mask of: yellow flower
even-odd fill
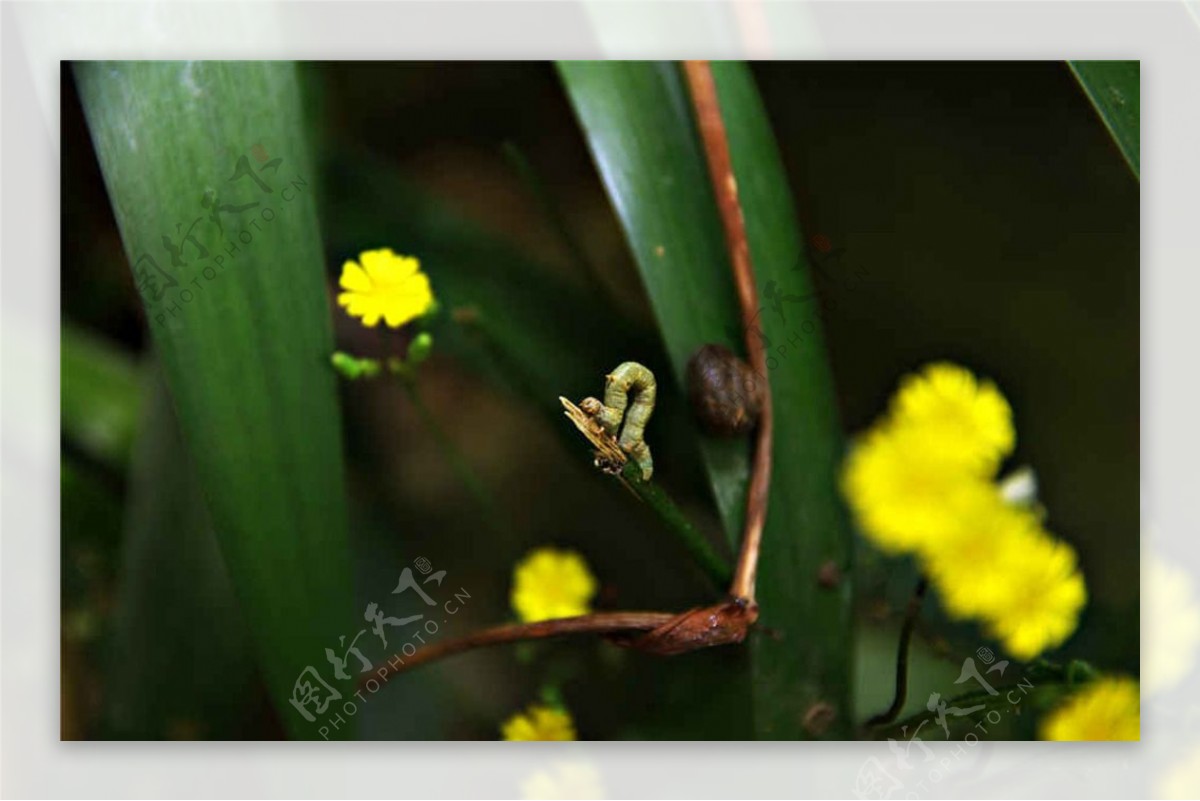
[[[1044,740],[1075,741],[1140,740],[1140,699],[1138,683],[1132,679],[1122,677],[1100,679],[1083,688],[1045,718],[1040,726],[1040,738]]]
[[[502,738],[507,741],[569,741],[577,739],[573,722],[569,714],[564,710],[537,704],[529,706],[524,713],[517,713],[507,720],[501,727]]]
[[[388,326],[395,328],[427,313],[435,303],[428,278],[420,269],[419,261],[414,257],[397,255],[389,247],[361,252],[360,263],[350,260],[345,261],[339,283],[344,292],[339,294],[338,303],[352,316],[361,318],[365,326],[374,328],[382,317]]]
[[[590,612],[590,601],[597,589],[597,583],[583,558],[578,553],[540,547],[527,555],[514,569],[514,582],[511,594],[511,602],[514,610],[524,623],[582,615]]]
[[[1073,633],[1088,595],[1073,548],[1056,540],[1041,527],[1042,508],[1029,502],[1030,491],[1009,493],[1014,487],[993,482],[998,465],[1012,450],[1015,440],[1011,409],[997,388],[963,368],[941,361],[905,378],[891,402],[890,413],[869,431],[847,457],[842,476],[842,489],[865,536],[885,553],[916,555],[951,617],[981,620],[1011,655],[1026,661],[1060,644]]]
[[[1018,659],[1028,661],[1045,651],[1062,643],[1075,631],[1080,613],[1087,601],[1087,592],[1082,575],[1078,570],[1076,552],[1067,544],[1043,534],[1024,537],[1020,546],[1006,549],[1005,557],[998,563],[989,567],[1008,588],[1008,601],[1003,609],[988,616],[989,633],[1002,642],[1006,651]]]
[[[929,447],[929,431],[923,428],[895,428],[884,426],[870,431],[850,453],[843,474],[843,490],[864,532],[881,550],[892,554],[933,549],[944,538],[958,532],[960,524],[954,508],[956,497],[986,490],[987,484],[982,479],[964,470],[961,462],[947,456],[944,451]]]
[[[1009,504],[995,487],[983,484],[977,491],[960,493],[948,506],[956,518],[955,530],[932,546],[921,548],[921,566],[937,588],[943,606],[950,615],[960,618],[996,617],[1005,614],[1012,604],[1013,589],[1017,580],[1012,572],[1026,569],[1026,563],[1046,537],[1035,514],[1030,509]]]
[[[989,475],[1013,449],[1015,438],[1010,405],[991,381],[978,381],[969,370],[944,361],[926,366],[919,374],[906,376],[892,402],[891,425],[901,428],[919,428],[925,431],[925,447],[945,458],[964,461]]]

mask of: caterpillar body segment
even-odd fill
[[[649,446],[644,441],[645,428],[654,409],[657,387],[653,372],[639,363],[630,361],[618,365],[606,378],[604,401],[589,397],[581,401],[579,408],[599,422],[605,431],[615,437],[619,436],[619,445],[641,468],[644,479],[649,480],[653,471],[653,461]]]

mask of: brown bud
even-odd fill
[[[714,344],[708,344],[699,348],[689,360],[687,372],[688,392],[693,411],[705,432],[717,436],[735,436],[747,433],[755,427],[762,408],[763,384],[747,364],[726,347]]]

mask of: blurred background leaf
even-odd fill
[[[156,369],[146,373],[144,410],[131,467],[120,568],[122,580],[116,599],[107,664],[104,724],[110,736],[139,739],[239,739],[248,735],[259,711],[252,644],[233,591],[205,502],[178,430],[169,396]]]
[[[108,467],[121,469],[127,465],[141,411],[140,372],[129,354],[76,326],[68,324],[61,328],[60,348],[61,356],[61,425],[64,442]]]
[[[1140,178],[1140,61],[1070,61],[1068,64],[1136,177]]]
[[[333,348],[323,280],[323,256],[294,64],[287,62],[90,62],[76,66],[80,95],[138,289],[149,295],[146,314],[190,455],[204,490],[223,555],[253,635],[257,658],[287,730],[294,737],[318,737],[317,724],[308,724],[290,703],[294,683],[307,665],[323,666],[322,652],[352,630],[352,603],[338,403],[328,358]],[[157,275],[159,291],[146,291],[147,254],[168,273]],[[347,737],[350,725],[333,733]]]

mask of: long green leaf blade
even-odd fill
[[[1069,66],[1092,103],[1135,176],[1140,178],[1140,61],[1070,61]]]
[[[105,695],[105,722],[113,737],[147,739],[224,739],[242,734],[253,715],[254,665],[244,619],[236,600],[203,497],[183,445],[166,390],[156,370],[144,382],[144,413],[132,459],[118,593],[108,659]]]
[[[81,96],[112,203],[186,443],[206,497],[225,560],[254,639],[258,661],[290,735],[316,738],[321,721],[309,722],[291,701],[298,677],[311,665],[343,699],[352,693],[348,682],[336,682],[323,657],[325,647],[337,648],[339,635],[354,635],[339,417],[334,378],[326,363],[332,346],[321,244],[294,65],[286,62],[122,62],[79,64],[76,69]],[[348,736],[350,725],[342,725],[328,736]]]
[[[850,569],[851,539],[835,484],[842,439],[802,243],[783,169],[762,104],[744,64],[714,65],[763,306],[758,322],[769,345],[772,389],[776,415],[774,478],[760,564],[759,588],[762,628],[772,633],[752,637],[755,733],[759,738],[784,739],[844,735],[850,728],[850,585],[844,578],[831,590],[817,580],[822,567],[831,563],[843,577]],[[742,328],[715,205],[683,83],[675,65],[565,63],[559,67],[609,194],[626,230],[680,382],[690,354],[701,344],[714,341],[741,350]],[[706,443],[707,467],[731,537],[739,536],[747,466],[713,457],[714,452],[746,459],[746,443]]]
[[[627,62],[560,62],[559,69],[603,180],[629,242],[656,315],[678,387],[684,389],[687,360],[702,344],[717,343],[741,352],[743,335],[736,309],[732,277],[700,147],[690,123],[688,99],[674,65]],[[742,526],[750,451],[745,441],[702,441],[703,458],[728,538],[735,545]]]
[[[753,639],[755,725],[758,738],[783,739],[818,736],[847,737],[851,732],[852,648],[851,584],[852,540],[836,479],[842,453],[843,439],[808,263],[784,169],[764,107],[745,63],[713,63],[713,67],[744,213],[762,308],[759,318],[770,346],[768,364],[775,414],[773,482],[760,559],[758,590],[762,626],[777,634]],[[829,579],[841,575],[834,587]]]

